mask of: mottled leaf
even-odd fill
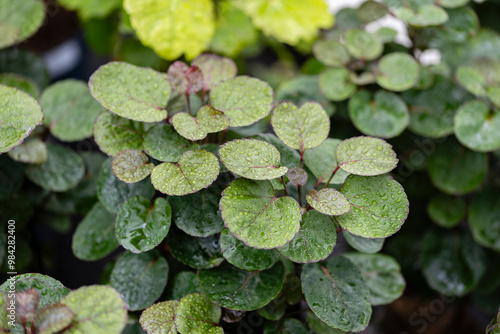
[[[232,59],[218,56],[213,54],[202,54],[194,59],[191,64],[201,69],[203,76],[204,89],[207,91],[211,90],[217,86],[217,85],[226,80],[235,77],[237,73],[237,69],[236,65]],[[230,32],[234,34],[234,31]]]
[[[71,310],[65,305],[56,303],[54,304],[48,305],[38,311],[35,320],[35,325],[37,329],[37,333],[44,334],[49,334],[56,333],[61,331],[65,328],[70,325],[73,319],[73,314]]]
[[[172,301],[167,301],[158,303],[153,305],[141,313],[140,320],[139,320],[142,327],[149,334],[178,334],[175,325],[175,319],[179,302],[175,300],[170,300]]]
[[[172,88],[176,90],[178,93],[186,95],[195,94],[203,89],[204,84],[203,79],[203,75],[202,70],[195,66],[187,66],[184,62],[180,61],[175,61],[169,68],[167,74],[168,79]]]

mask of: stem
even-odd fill
[[[205,101],[206,89],[204,88],[203,87],[201,99],[202,100],[202,104],[204,105],[206,104]]]
[[[193,115],[192,112],[190,102],[189,94],[185,94],[187,105],[188,111],[191,116]]]
[[[281,181],[284,187],[284,191],[286,196],[290,195],[288,193],[287,186],[284,180],[284,176],[282,176],[281,179]]]
[[[338,165],[333,172],[325,184],[322,189],[326,188],[329,184],[338,170],[340,169],[340,165]]]
[[[300,151],[300,168],[303,168],[304,162],[304,157],[303,159],[304,151],[302,148]]]
[[[298,190],[298,194],[299,204],[301,208],[302,206],[302,189],[301,185],[299,185],[297,186]]]

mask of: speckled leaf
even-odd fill
[[[46,162],[48,153],[47,152],[46,144],[37,138],[35,138],[26,141],[20,145],[16,147],[8,153],[9,157],[16,161],[32,164],[42,164]]]
[[[341,190],[351,205],[351,211],[341,216],[334,217],[342,227],[353,234],[368,238],[385,238],[397,232],[401,227],[405,221],[408,215],[408,209],[409,203],[406,195],[401,185],[389,176],[385,175],[370,177],[350,175],[346,180]]]
[[[389,304],[401,296],[406,285],[405,281],[401,273],[401,268],[395,259],[387,255],[377,254],[348,253],[343,255],[356,265],[361,272],[370,291],[371,297],[371,303],[373,306]]]
[[[194,141],[203,139],[207,136],[207,132],[201,126],[196,118],[192,116],[187,113],[182,112],[174,115],[171,122],[178,134],[187,139]]]
[[[175,319],[179,302],[175,300],[171,300],[169,301],[161,302],[153,305],[142,312],[139,320],[142,327],[148,334],[178,334],[175,325]]]
[[[257,249],[247,246],[241,241],[236,238],[226,229],[222,231],[220,238],[220,244],[222,253],[224,257],[228,262],[237,267],[248,271],[263,270],[267,269],[273,266],[278,259],[278,255],[275,250]]]
[[[224,260],[224,259],[221,253],[219,242],[219,236],[215,235],[203,238],[190,236],[179,230],[174,227],[170,230],[167,239],[167,243],[172,254],[179,261],[195,269],[203,269],[212,268],[220,265]]]
[[[84,175],[84,164],[82,158],[71,149],[55,144],[50,143],[46,145],[47,149],[47,161],[40,165],[27,165],[25,169],[26,176],[34,183],[47,190],[58,192],[66,191],[76,186],[82,179]]]
[[[397,95],[393,93],[381,90],[377,91],[373,97],[368,91],[362,90],[355,94],[349,101],[349,114],[352,121],[356,128],[366,135],[384,138],[390,138],[395,137],[401,134],[409,124],[409,113],[408,108],[403,100]]]
[[[74,234],[73,233],[72,246],[73,254],[79,259],[87,261],[92,261],[100,259],[108,255],[119,246],[114,233],[115,221],[116,216],[105,209],[100,203],[96,203],[79,224]]]
[[[302,186],[306,184],[308,180],[308,176],[307,172],[303,169],[299,167],[294,167],[289,170],[287,174],[289,181],[292,185],[298,186]]]
[[[112,169],[114,174],[122,181],[126,183],[134,183],[142,180],[148,176],[154,168],[154,164],[150,163],[148,157],[140,150],[131,149],[123,151],[114,156],[112,162]]]
[[[160,197],[155,200],[153,205],[149,199],[140,196],[136,196],[128,199],[121,207],[116,220],[116,238],[123,247],[134,253],[141,253],[152,249],[162,242],[169,230],[171,221],[171,208],[168,202],[164,198]]]
[[[96,119],[93,130],[94,138],[101,151],[108,155],[112,156],[122,151],[129,149],[142,149],[144,134],[143,123],[132,121],[118,116],[108,111],[103,111]]]
[[[343,334],[346,332],[336,329],[335,329],[329,326],[315,315],[312,311],[307,311],[306,318],[307,316],[307,324],[308,322],[310,328],[317,334]]]
[[[398,162],[395,152],[392,150],[392,146],[383,140],[369,137],[354,137],[343,141],[337,146],[336,155],[338,166],[345,171],[357,175],[370,176],[384,174],[394,169]]]
[[[274,109],[271,121],[274,130],[277,136],[287,145],[292,148],[298,149],[302,151],[319,146],[328,136],[330,128],[330,122],[328,116],[320,104],[313,102],[306,102],[299,108],[289,102],[282,102]]]
[[[232,234],[249,246],[256,248],[266,249],[275,248],[283,245],[294,238],[300,227],[301,216],[298,204],[293,198],[287,196],[278,198],[275,196],[273,187],[269,181],[253,181],[240,178],[230,184],[224,191],[220,202],[220,206],[225,224]]]
[[[0,75],[0,84],[14,88],[24,92],[32,96],[33,98],[38,99],[39,93],[39,89],[36,83],[31,78],[23,76],[18,74],[10,73],[4,73]],[[2,72],[1,67],[0,72]]]
[[[165,76],[149,68],[142,68],[123,62],[111,62],[100,67],[91,77],[89,81],[90,92],[93,96],[103,107],[118,115],[132,120],[144,122],[156,122],[164,120],[167,116],[166,108],[170,95],[170,86]]]
[[[199,68],[195,66],[189,66],[181,61],[175,61],[169,68],[167,74],[168,79],[172,88],[176,90],[180,94],[188,95],[196,93],[203,89],[203,74]]]
[[[80,288],[71,292],[62,299],[61,303],[67,306],[74,314],[74,319],[71,326],[64,331],[64,333],[71,334],[89,333],[100,334],[117,334],[121,333],[125,326],[128,317],[126,307],[123,300],[118,292],[109,286],[100,286],[94,285]]]
[[[182,334],[224,334],[222,327],[217,326],[221,317],[221,307],[213,303],[204,295],[200,293],[195,294],[191,294],[181,299],[177,309],[177,315],[175,318],[175,323],[178,331]]]
[[[422,267],[423,273],[430,287],[435,290],[447,296],[463,296],[476,287],[486,270],[487,264],[487,259],[486,254],[482,248],[476,244],[466,230],[461,233],[457,231],[449,232],[442,232],[435,230],[430,230],[423,239],[421,247],[420,260]]]
[[[189,149],[195,149],[199,147],[197,144],[193,144],[188,140],[180,136],[171,125],[166,124],[158,124],[149,129],[144,138],[144,149],[147,154],[158,160],[166,162],[177,162],[182,154]]]
[[[308,263],[321,261],[329,256],[335,246],[337,237],[335,225],[331,218],[324,215],[316,211],[310,211],[303,215],[301,227],[297,235],[287,244],[277,249],[282,255],[296,263]]]
[[[73,319],[73,314],[71,310],[65,305],[56,303],[57,304],[48,305],[37,312],[35,320],[35,325],[37,329],[37,333],[44,334],[49,334],[56,333],[61,331],[65,328],[70,325]]]
[[[207,105],[200,108],[197,113],[197,120],[202,129],[208,133],[214,133],[222,131],[228,128],[230,123],[230,119],[225,116],[223,112],[217,110],[210,106]]]
[[[235,267],[225,262],[219,267],[209,270],[199,270],[198,277],[204,294],[212,301],[224,307],[236,310],[254,310],[266,305],[274,299],[281,290],[285,280],[285,270],[282,262],[278,261],[274,266],[266,270],[249,272]]]
[[[433,184],[439,189],[447,194],[456,195],[469,193],[480,187],[486,177],[488,170],[488,158],[486,154],[471,151],[465,148],[451,138],[445,142],[437,145],[433,153],[429,158],[427,167],[430,178]]]
[[[327,138],[320,146],[305,151],[304,156],[304,160],[305,164],[316,178],[319,181],[323,183],[327,181],[337,167],[336,152],[337,147],[341,140],[331,138]],[[330,184],[342,184],[349,173],[341,169],[339,169],[335,174],[333,178],[330,182]]]
[[[486,87],[488,84],[487,79],[483,76],[479,70],[472,67],[463,65],[458,68],[455,75],[458,83],[468,91],[477,96],[482,97],[486,95]]]
[[[120,256],[114,266],[110,276],[110,285],[119,292],[131,311],[141,310],[152,305],[161,295],[167,283],[169,268],[168,264],[164,257],[156,255],[152,252],[137,254],[127,252]]]
[[[219,155],[223,164],[231,171],[246,178],[256,180],[263,180],[274,179],[282,176],[288,171],[288,167],[280,167],[280,152],[272,145],[263,141],[251,139],[241,139],[232,141],[222,145],[219,151]]]
[[[350,233],[344,230],[343,235],[346,241],[351,247],[360,252],[364,253],[368,253],[370,254],[379,252],[382,248],[384,244],[385,239],[381,238],[380,239],[374,238],[364,238]]]
[[[43,116],[40,106],[35,99],[26,93],[10,87],[0,85],[0,137],[0,153],[7,152],[17,145],[21,144],[24,139],[29,136],[31,132],[36,126],[42,122]]]
[[[435,26],[443,24],[448,20],[448,15],[446,11],[440,7],[432,4],[424,4],[426,5],[419,6],[417,10],[415,11],[409,8],[400,8],[396,10],[396,16],[400,19],[408,24],[413,27],[422,28],[431,26]]]
[[[250,125],[267,116],[271,110],[273,105],[273,90],[267,83],[258,79],[245,76],[240,76],[224,81],[212,90],[210,96],[211,105],[216,109],[223,112],[230,120],[230,125],[233,127],[246,126]]]
[[[169,299],[178,300],[185,296],[189,294],[196,293],[202,293],[201,289],[196,273],[189,271],[182,271],[174,276],[169,282],[167,288],[167,298]]]
[[[413,87],[417,82],[419,78],[419,73],[420,69],[418,63],[409,54],[395,52],[385,56],[380,60],[377,78],[377,82],[381,87],[391,91],[395,91],[398,92],[407,90]]]
[[[45,16],[45,7],[43,1],[34,0],[18,1],[0,0],[0,8],[2,8],[2,12],[0,14],[0,34],[2,37],[0,40],[0,50],[19,43],[31,36],[40,28],[43,23]]]
[[[467,147],[475,151],[484,152],[488,152],[500,149],[500,113],[491,111],[486,103],[479,101],[471,101],[462,106],[457,112],[454,122],[455,134],[460,142]]]
[[[343,44],[336,40],[330,39],[320,40],[316,41],[313,47],[313,52],[316,58],[325,65],[335,67],[340,67],[350,62],[350,56],[347,50]]]
[[[215,181],[219,173],[219,165],[218,160],[215,155],[204,150],[190,150],[182,154],[179,160],[176,164],[170,163],[164,163],[156,166],[151,175],[151,180],[155,188],[161,192],[169,195],[180,196],[193,193],[207,187]]]
[[[288,318],[279,323],[277,322],[266,322],[266,325],[264,327],[264,334],[308,334],[308,331],[301,321],[293,318]]]
[[[350,211],[350,205],[344,195],[338,191],[330,188],[326,188],[319,191],[313,191],[306,195],[307,202],[315,209],[320,212],[327,215],[333,215],[335,216],[342,215]]]
[[[470,207],[468,216],[469,226],[475,241],[482,246],[487,247],[500,252],[500,200],[499,191],[496,189],[490,189],[485,191],[480,192],[473,200]]]
[[[344,36],[345,40],[345,46],[347,50],[353,57],[364,60],[368,61],[373,60],[377,58],[382,54],[383,48],[383,43],[379,39],[377,35],[368,32],[364,30],[358,29],[349,29]]]
[[[353,331],[357,332],[366,328],[370,319],[372,311],[369,300],[370,296],[369,290],[358,268],[350,261],[346,257],[339,256],[331,258],[324,266],[317,263],[310,264],[306,264],[303,268],[301,279],[306,301],[316,315],[329,326],[346,331]]]
[[[69,79],[69,80],[60,81],[52,85],[44,91],[40,99],[40,104],[43,110],[44,116],[43,124],[48,127],[53,135],[60,140],[68,142],[82,140],[91,136],[94,122],[102,108],[91,95],[87,84],[82,81]]]
[[[282,165],[291,168],[299,166],[300,162],[300,155],[298,151],[287,146],[278,138],[274,135],[269,133],[262,133],[257,136],[257,138],[265,141],[271,144],[279,150],[281,157],[281,161]],[[307,150],[307,152],[311,150]]]
[[[143,180],[136,183],[128,184],[121,181],[114,175],[111,167],[112,159],[108,158],[103,164],[98,178],[97,191],[98,198],[107,210],[113,213],[118,213],[122,204],[128,199],[135,196],[142,196],[150,199],[154,194],[154,189],[149,181],[150,180]]]
[[[322,72],[319,79],[319,85],[320,89],[324,95],[328,98],[333,101],[342,101],[347,99],[356,93],[357,87],[355,84],[351,82],[351,73],[344,68],[331,68]]]
[[[467,205],[464,199],[460,197],[455,197],[443,194],[438,195],[433,197],[429,202],[427,208],[427,212],[430,218],[437,224],[442,227],[447,228],[451,228],[457,225],[465,216],[467,209]]]
[[[236,65],[232,59],[218,56],[213,54],[202,54],[194,59],[191,64],[200,68],[203,74],[204,89],[207,91],[211,90],[217,86],[217,85],[226,80],[235,77],[237,73],[237,69]]]

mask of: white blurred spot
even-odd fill
[[[70,39],[45,53],[43,56],[44,61],[48,69],[51,78],[55,78],[64,74],[70,71],[75,68],[80,61],[82,52],[81,47],[76,39]]]

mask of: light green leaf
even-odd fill
[[[233,182],[224,190],[220,204],[221,211],[226,227],[230,230],[232,234],[249,246],[256,248],[267,249],[275,248],[283,245],[294,238],[300,227],[301,216],[298,204],[293,198],[287,196],[278,198],[275,196],[273,187],[269,181],[254,181],[241,178]]]
[[[194,193],[202,189],[207,187],[215,181],[219,173],[219,165],[217,157],[209,152],[202,150],[191,150],[183,153],[176,164],[170,163],[164,163],[156,166],[151,175],[151,181],[156,189],[165,194],[176,196],[182,196],[188,194]]]
[[[73,319],[73,314],[71,310],[65,305],[56,303],[54,304],[48,305],[38,311],[36,315],[35,321],[35,325],[37,329],[37,333],[44,334],[48,334],[57,333],[61,331],[65,328],[70,325]]]
[[[213,54],[202,54],[194,59],[191,64],[193,66],[199,67],[203,74],[203,80],[205,92],[211,90],[217,86],[217,85],[226,80],[235,77],[237,73],[237,69],[236,65],[232,59],[218,56]],[[234,31],[231,33],[234,34]]]
[[[392,150],[392,146],[383,140],[369,137],[354,137],[343,141],[337,146],[336,155],[338,166],[346,172],[357,175],[370,176],[384,174],[394,169],[398,162],[395,152]]]
[[[378,2],[374,1],[364,1],[356,11],[356,15],[361,21],[365,23],[369,23],[381,19],[389,13],[387,6]]]
[[[389,176],[383,175],[371,177],[350,175],[346,180],[341,190],[351,205],[351,211],[341,216],[334,217],[342,227],[351,233],[366,238],[385,238],[397,232],[402,226],[408,215],[408,209],[409,203],[406,195],[401,185]]]
[[[144,149],[146,153],[155,159],[166,162],[177,162],[182,154],[183,153],[190,149],[195,149],[199,147],[197,144],[193,144],[189,141],[179,135],[171,125],[166,124],[158,124],[149,129],[144,138]]]
[[[343,44],[336,40],[330,39],[317,40],[313,46],[313,52],[316,58],[325,65],[335,67],[340,67],[350,62],[350,56],[347,50]]]
[[[370,296],[368,288],[358,268],[350,261],[346,258],[341,256],[331,258],[324,266],[317,263],[310,264],[306,264],[303,268],[301,279],[306,301],[316,315],[329,326],[346,331],[353,331],[357,332],[366,328],[370,319],[372,311],[369,301]]]
[[[197,113],[197,121],[202,130],[208,133],[214,133],[222,131],[228,128],[230,123],[230,119],[225,116],[223,112],[217,110],[210,106],[207,105],[200,108]]]
[[[250,125],[267,116],[271,110],[273,105],[273,90],[267,83],[258,79],[245,76],[240,76],[226,80],[211,90],[210,99],[212,107],[223,112],[230,120],[230,125],[233,127],[246,126]]]
[[[24,92],[32,96],[33,98],[38,99],[39,93],[39,89],[36,83],[31,78],[25,77],[21,75],[12,73],[4,73],[0,75],[0,84],[14,88]],[[0,67],[0,74],[2,71]]]
[[[285,167],[292,168],[300,165],[300,155],[298,151],[287,146],[278,138],[274,135],[270,133],[262,133],[257,135],[257,138],[265,141],[271,144],[278,149],[279,153],[280,151],[282,165],[287,166]],[[306,154],[307,152],[310,150],[306,150]]]
[[[187,113],[182,112],[174,115],[171,122],[178,134],[187,139],[194,141],[203,139],[207,136],[207,132],[202,128],[197,119]]]
[[[447,228],[451,228],[457,225],[465,216],[467,210],[467,206],[465,200],[460,197],[453,197],[448,195],[442,194],[433,197],[429,202],[427,208],[427,212],[430,218],[437,224],[442,227]]]
[[[140,150],[130,149],[132,150],[126,150],[119,153],[113,157],[111,166],[114,174],[122,181],[126,183],[134,183],[142,180],[148,176],[154,168],[154,164],[149,162],[148,157]]]
[[[358,29],[351,29],[346,32],[345,37],[345,46],[348,52],[354,57],[363,60],[369,61],[373,60],[377,58],[382,54],[383,48],[383,44],[379,39],[377,35],[368,32],[364,30]]]
[[[156,255],[152,252],[137,254],[127,252],[119,257],[111,272],[110,279],[110,285],[119,292],[131,311],[141,310],[152,305],[161,295],[167,283],[169,268],[168,264],[164,257]]]
[[[352,234],[347,231],[342,231],[345,239],[350,246],[356,250],[363,253],[375,253],[379,252],[382,248],[384,244],[385,239],[369,238],[365,238]]]
[[[121,6],[121,0],[57,0],[65,9],[73,11],[77,11],[79,16],[81,20],[86,21],[95,18],[103,18],[108,16],[115,10]]]
[[[293,318],[288,318],[279,323],[277,322],[266,322],[266,325],[264,327],[264,334],[308,334],[308,331],[301,321]]]
[[[7,152],[17,145],[21,144],[24,139],[29,136],[36,126],[42,122],[43,116],[41,109],[36,100],[29,95],[14,88],[0,85],[0,153]]]
[[[200,293],[191,294],[181,299],[177,309],[177,314],[175,318],[175,323],[178,331],[182,334],[224,334],[222,327],[217,326],[221,316],[221,310],[219,306],[213,303],[204,295]]]
[[[447,12],[443,9],[435,5],[431,4],[428,4],[417,7],[419,8],[415,11],[407,7],[396,9],[396,16],[400,19],[408,24],[413,27],[422,28],[432,26],[442,25],[448,21],[448,16]]]
[[[331,218],[316,211],[310,211],[303,215],[301,227],[297,235],[288,243],[277,249],[280,254],[296,263],[308,263],[321,261],[329,256],[335,246],[337,238],[336,228],[334,223]]]
[[[285,278],[285,270],[282,262],[278,261],[274,266],[267,270],[250,272],[234,267],[227,263],[223,263],[220,267],[208,270],[199,270],[198,277],[204,294],[213,302],[217,303],[223,307],[235,310],[254,310],[263,307],[273,300],[281,291]]]
[[[489,86],[487,89],[486,93],[487,97],[497,108],[500,107],[500,86]]]
[[[167,289],[167,298],[177,300],[189,294],[196,293],[202,293],[201,289],[196,273],[189,271],[182,271],[175,275],[169,282]]]
[[[0,40],[0,49],[3,49],[21,42],[35,33],[42,26],[45,16],[45,7],[43,1],[34,0],[18,1],[0,0],[0,8],[2,8],[2,12],[0,14],[0,34],[2,37]]]
[[[96,203],[79,224],[73,236],[72,245],[73,254],[79,259],[87,261],[94,261],[102,258],[108,255],[119,246],[115,236],[115,215],[107,211],[100,203]]]
[[[122,62],[111,62],[102,66],[93,74],[89,80],[90,91],[94,98],[104,107],[119,116],[137,121],[146,122],[156,122],[164,120],[167,116],[166,108],[171,92],[170,85],[165,76],[149,68],[143,68]],[[146,4],[141,4],[146,8]]]
[[[333,215],[335,216],[342,215],[350,211],[350,205],[344,195],[338,191],[330,188],[326,188],[319,191],[313,191],[306,195],[307,202],[315,209],[320,212],[327,215]]]
[[[381,27],[375,32],[376,34],[383,43],[387,43],[394,42],[396,37],[398,33],[395,29],[390,28],[386,27]]]
[[[498,189],[489,189],[491,190],[481,191],[473,200],[470,207],[468,216],[469,226],[475,241],[482,246],[490,248],[500,253],[500,199]]]
[[[156,199],[152,206],[150,200],[141,196],[136,196],[128,199],[121,207],[116,220],[116,238],[123,247],[134,253],[141,253],[152,249],[162,242],[169,230],[171,221],[171,208],[168,202],[164,198],[160,197]]]
[[[487,79],[481,74],[479,70],[473,67],[463,65],[458,68],[455,75],[458,83],[471,93],[477,96],[482,97],[486,95],[486,88],[488,84]]]
[[[331,68],[322,72],[319,79],[319,85],[320,89],[326,97],[333,101],[342,101],[347,99],[356,93],[357,87],[355,84],[350,81],[351,73],[344,68]]]
[[[320,146],[305,151],[304,156],[304,160],[305,164],[316,178],[321,182],[325,183],[329,178],[337,167],[336,152],[337,147],[341,140],[331,138],[327,138]],[[349,173],[341,169],[339,169],[335,174],[333,178],[330,182],[330,184],[342,184]]]
[[[413,57],[404,53],[395,52],[385,56],[380,61],[377,76],[377,82],[381,87],[391,91],[395,91],[398,92],[407,90],[413,87],[417,82],[419,78],[419,73],[420,69],[418,64]]]
[[[144,311],[141,315],[139,320],[142,327],[149,334],[178,334],[175,325],[175,321],[176,315],[179,302],[175,300],[171,300],[169,301],[161,302],[153,305]]]
[[[336,329],[335,329],[329,326],[315,315],[312,311],[307,311],[307,315],[306,315],[309,326],[316,334],[343,334],[346,332]]]
[[[71,292],[62,299],[61,303],[67,306],[74,314],[74,319],[70,327],[63,332],[66,334],[81,334],[85,333],[104,334],[120,334],[126,325],[127,317],[127,312],[126,307],[119,293],[109,286],[99,286],[95,285],[80,288]]]
[[[8,152],[9,157],[16,161],[32,164],[42,164],[46,162],[48,153],[47,152],[46,144],[37,138],[35,138],[26,141],[12,150]]]

